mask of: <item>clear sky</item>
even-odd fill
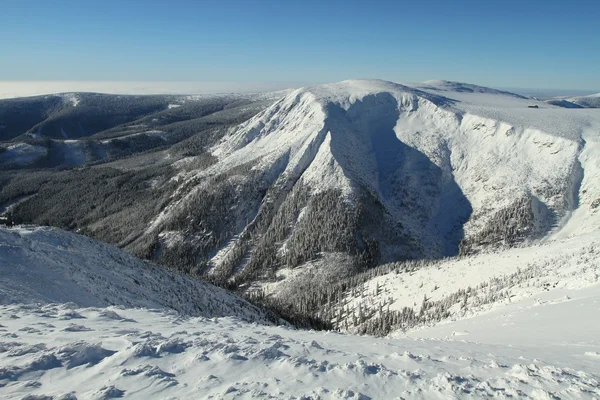
[[[317,1],[223,0],[219,1],[185,0],[158,1],[146,0],[0,0],[0,80],[70,80],[280,82],[293,85],[343,80],[351,78],[378,78],[400,82],[411,82],[433,79],[455,80],[498,87],[510,87],[600,90],[600,0],[423,0],[401,1],[323,0]]]

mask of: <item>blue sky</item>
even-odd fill
[[[279,82],[292,85],[333,81],[354,78],[378,78],[402,82],[436,79],[456,80],[498,87],[510,87],[600,90],[600,1],[572,0],[475,1],[467,0],[360,1],[356,0],[244,1],[58,0],[0,0],[0,80],[77,80]]]

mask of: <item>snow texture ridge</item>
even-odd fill
[[[554,351],[523,345],[507,346],[490,342],[483,333],[476,337],[480,342],[444,339],[381,339],[320,332],[297,331],[279,327],[259,326],[228,318],[213,319],[183,317],[174,313],[137,309],[111,308],[73,308],[67,305],[16,305],[0,305],[1,334],[5,338],[0,345],[0,392],[7,398],[91,398],[176,398],[365,399],[402,398],[406,399],[491,397],[544,399],[551,398],[585,399],[600,396],[600,373],[596,346],[589,343],[590,337],[576,345],[554,342]],[[65,314],[77,315],[79,324],[87,327],[87,331],[70,331],[65,329],[72,322]],[[121,319],[106,319],[105,313],[118,313]]]

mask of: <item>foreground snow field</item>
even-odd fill
[[[67,305],[51,304],[47,305],[7,305],[0,307],[1,330],[0,359],[0,394],[5,398],[74,398],[95,398],[104,399],[122,397],[136,399],[165,398],[328,398],[379,399],[385,398],[426,399],[497,397],[501,398],[572,399],[597,398],[600,394],[600,349],[597,341],[599,326],[597,319],[586,321],[594,327],[583,331],[570,343],[561,340],[538,347],[532,339],[520,345],[493,344],[488,341],[490,335],[503,335],[506,342],[514,330],[505,330],[497,324],[479,325],[473,336],[463,336],[470,340],[481,339],[482,343],[451,340],[380,339],[330,333],[297,331],[286,328],[249,324],[233,318],[185,318],[173,312],[143,309],[101,308],[78,308]],[[572,318],[563,320],[555,318],[539,332],[527,319],[548,308],[530,308],[514,322],[523,323],[529,337],[554,340],[552,333],[564,323],[583,323],[573,316],[589,317],[598,313],[600,289],[596,286],[590,297],[563,303],[563,312]],[[590,315],[576,313],[582,301],[589,306]]]

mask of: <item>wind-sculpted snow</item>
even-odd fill
[[[14,305],[1,305],[0,392],[4,398],[105,399],[124,397],[130,399],[171,398],[368,399],[481,398],[485,397],[546,399],[551,398],[579,399],[594,398],[600,395],[600,365],[592,347],[563,345],[558,352],[549,353],[534,346],[493,344],[448,340],[380,339],[339,334],[301,331],[245,323],[233,318],[212,319],[183,317],[175,313],[156,310],[113,308],[73,308],[69,305]],[[64,330],[70,321],[60,318],[65,312],[78,313],[88,330],[75,332]],[[115,312],[124,317],[120,320],[107,320],[100,315]]]
[[[71,302],[80,306],[98,306],[117,305],[130,307],[169,308],[192,316],[235,316],[251,321],[270,322],[266,313],[227,291],[140,260],[113,246],[107,245],[82,236],[52,228],[32,227],[18,227],[13,229],[0,228],[0,304],[28,302],[33,303]],[[66,332],[84,332],[89,329],[79,321],[85,318],[75,312],[69,311],[59,316],[70,322],[62,329]],[[119,321],[124,320],[117,312],[103,311],[98,316],[98,320]]]

